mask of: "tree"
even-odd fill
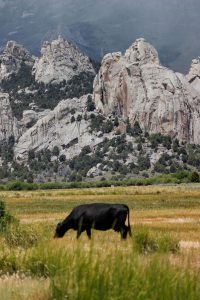
[[[66,161],[66,157],[63,153],[59,158],[60,162],[65,162]]]
[[[93,100],[92,99],[91,95],[88,95],[87,100],[87,111],[94,111],[95,109],[95,104]]]
[[[179,146],[179,142],[176,138],[173,142],[173,144],[172,148],[174,152],[178,152]]]
[[[107,122],[103,124],[103,131],[104,133],[108,133],[112,131],[113,129],[113,124],[111,120],[107,120]]]
[[[34,150],[29,150],[28,153],[28,159],[29,161],[34,159],[35,158],[35,154]]]
[[[138,159],[138,166],[141,171],[144,170],[146,170],[150,168],[151,166],[150,160],[148,154],[147,156],[143,157],[145,156],[139,156]]]
[[[91,153],[91,149],[89,145],[85,146],[84,146],[81,151],[81,154],[84,155]]]
[[[140,143],[138,143],[137,148],[138,151],[141,151],[142,149],[142,144]]]
[[[82,118],[82,115],[79,114],[77,117],[77,122],[81,122]]]
[[[193,183],[197,182],[195,183],[200,182],[200,178],[199,173],[198,173],[195,171],[191,173],[191,182],[195,182]]]
[[[27,176],[27,182],[29,183],[33,183],[34,179],[33,173],[31,172],[29,172]]]
[[[140,126],[138,121],[137,120],[134,124],[133,128],[134,136],[138,136],[142,134],[142,130]]]
[[[117,115],[114,120],[114,126],[117,127],[119,126],[119,121]]]
[[[58,146],[54,146],[53,150],[52,151],[52,155],[57,156],[58,156],[60,152]]]
[[[73,115],[71,118],[71,123],[74,123],[75,121],[75,117]]]

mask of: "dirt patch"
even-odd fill
[[[162,223],[181,223],[179,224],[184,223],[196,223],[197,221],[196,219],[192,218],[145,218],[138,220],[136,223],[148,224],[157,223],[157,222]]]
[[[45,218],[39,218],[35,217],[37,218],[23,218],[19,221],[23,224],[27,224],[42,223],[56,223],[54,222],[58,219],[53,217]]]
[[[179,243],[181,248],[184,249],[199,249],[200,247],[200,242],[196,241],[180,241],[180,243]]]

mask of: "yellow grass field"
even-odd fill
[[[20,259],[25,255],[23,262],[36,251],[43,252],[45,247],[61,251],[65,251],[72,254],[77,252],[80,247],[84,253],[90,254],[91,248],[100,261],[104,262],[108,256],[132,255],[133,249],[133,242],[131,238],[126,241],[121,241],[119,235],[113,231],[103,232],[97,231],[93,231],[92,241],[88,241],[86,234],[84,232],[79,241],[76,240],[76,233],[70,230],[63,239],[54,240],[53,235],[57,222],[65,218],[72,208],[80,204],[87,203],[101,202],[112,203],[123,203],[128,205],[130,209],[131,223],[133,235],[147,230],[150,236],[161,238],[166,235],[173,239],[178,241],[180,247],[179,254],[167,253],[159,254],[159,260],[166,258],[172,266],[176,266],[184,271],[185,269],[200,270],[200,184],[194,184],[192,185],[166,186],[134,187],[116,187],[92,189],[58,190],[18,191],[8,192],[4,191],[0,192],[0,199],[4,200],[6,204],[7,210],[19,220],[22,227],[32,229],[39,234],[40,238],[36,248],[23,249],[19,247],[14,247],[10,249],[4,238],[0,238],[1,245],[0,250],[1,255],[7,255],[7,253],[14,255],[19,255]],[[39,278],[26,275],[26,273],[23,278],[9,271],[5,278],[5,272],[1,270],[2,262],[0,265],[0,300],[9,299],[53,299],[50,292],[50,280],[48,276]],[[141,254],[138,255],[140,263],[147,264],[153,259],[154,254],[147,255]],[[57,299],[62,299],[63,296],[53,296]],[[69,299],[78,299],[77,297],[69,296]],[[148,299],[144,297],[134,299]],[[80,300],[85,299],[82,295]]]

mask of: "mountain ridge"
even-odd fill
[[[71,47],[72,51],[62,51],[62,56],[56,49],[53,61],[51,51],[47,53],[53,63],[53,72],[59,75],[54,83],[51,75],[46,83],[37,81],[33,71],[35,62],[44,58],[42,53],[40,58],[31,59],[31,64],[26,64],[26,60],[22,62],[21,67],[10,70],[0,84],[0,106],[3,112],[0,116],[0,136],[2,144],[0,148],[1,163],[11,177],[20,172],[31,175],[32,180],[40,180],[41,176],[47,180],[52,180],[53,175],[70,179],[110,176],[122,174],[137,174],[148,170],[148,174],[152,172],[167,172],[195,168],[199,168],[199,107],[200,95],[197,88],[198,70],[198,61],[193,61],[190,74],[186,76],[174,72],[161,65],[156,49],[143,39],[138,39],[126,50],[124,55],[120,52],[107,54],[103,59],[100,69],[94,81],[94,88],[92,96],[92,84],[95,74],[94,69],[88,57],[78,60],[80,71],[79,76],[75,71],[73,76],[66,80],[68,64],[64,69],[60,61],[70,61],[73,69],[73,64],[79,55],[72,56],[76,48],[59,37],[54,43],[62,48]],[[86,64],[85,72],[80,68]],[[197,143],[196,147],[187,143]],[[5,116],[9,114],[9,122]],[[195,81],[195,87],[191,84]]]

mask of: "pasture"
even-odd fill
[[[0,234],[0,300],[49,299],[90,300],[124,300],[128,299],[143,300],[189,300],[200,300],[200,184],[192,185],[137,187],[116,187],[92,189],[20,191],[0,191],[0,199],[5,201],[7,210],[21,222],[10,225],[6,231]],[[90,242],[84,232],[77,242],[75,232],[71,230],[61,239],[53,239],[55,227],[58,221],[66,217],[73,207],[85,203],[95,203],[93,202],[122,203],[129,205],[133,239],[129,238],[125,241],[121,241],[119,234],[111,230],[106,232],[94,231]]]

